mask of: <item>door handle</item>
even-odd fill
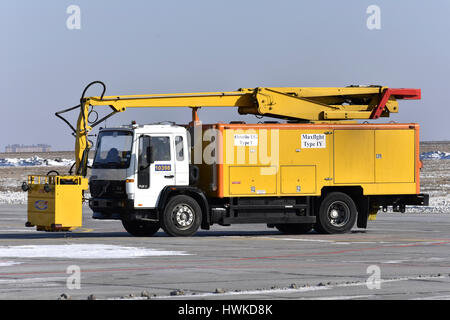
[[[163,177],[170,179],[170,178],[174,178],[174,175],[166,175]]]

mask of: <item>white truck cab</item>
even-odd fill
[[[134,124],[126,126],[100,129],[98,136],[89,184],[91,193],[90,206],[94,213],[92,218],[101,219],[142,220],[146,221],[159,220],[156,211],[164,189],[170,187],[189,186],[189,152],[187,136],[187,130],[183,127],[169,124],[139,125]]]

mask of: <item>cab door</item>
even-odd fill
[[[135,196],[135,208],[153,208],[155,207],[161,191],[166,186],[175,184],[174,144],[172,135],[143,135],[139,138],[138,153],[138,165],[137,180]]]

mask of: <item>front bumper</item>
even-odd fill
[[[138,220],[155,221],[159,221],[159,217],[157,209],[138,209],[134,208],[134,200],[124,199],[113,199],[97,198],[93,198],[89,200],[89,205],[93,212],[92,219],[105,220]]]
[[[102,219],[101,215],[102,216],[110,217],[111,216],[118,216],[117,220],[120,219],[120,215],[128,213],[134,210],[134,200],[126,199],[120,199],[98,198],[93,198],[89,200],[89,206],[94,213],[93,219]]]

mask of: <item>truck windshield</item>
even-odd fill
[[[132,145],[133,135],[131,131],[118,130],[114,131],[103,131],[99,133],[94,161],[93,164],[93,168],[113,168],[117,169],[122,168],[128,168],[130,163]]]

